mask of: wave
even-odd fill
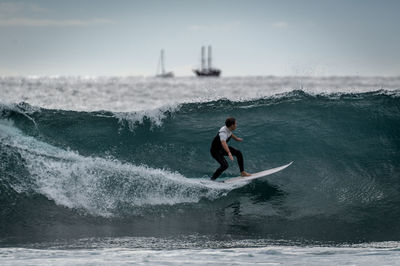
[[[204,221],[205,232],[213,232],[213,224],[220,220],[225,232],[298,238],[327,239],[400,240],[400,231],[396,225],[400,215],[400,195],[400,99],[395,91],[377,91],[365,93],[319,94],[313,95],[300,90],[284,94],[248,101],[221,100],[182,104],[144,112],[116,113],[107,111],[83,112],[45,109],[23,104],[3,105],[0,110],[1,177],[3,217],[12,217],[16,204],[26,197],[37,203],[39,210],[53,201],[56,212],[62,212],[65,208],[78,212],[77,216],[120,218],[161,215],[169,219],[164,225],[181,220],[195,225],[202,216],[212,217]],[[229,187],[206,180],[218,166],[209,155],[210,142],[227,116],[236,116],[238,123],[236,134],[245,140],[241,143],[230,143],[244,152],[246,170],[254,172],[278,166],[291,161],[296,161],[290,168],[267,179],[262,179],[241,187]],[[239,173],[236,163],[232,163],[223,176],[235,176]],[[156,223],[150,226],[149,232],[157,227]]]
[[[6,163],[17,158],[19,164],[16,168],[21,167],[28,173],[27,182],[23,182],[20,178],[13,176],[14,180],[5,178],[1,182],[9,184],[8,189],[12,189],[17,194],[34,192],[45,196],[57,204],[71,208],[82,209],[93,215],[110,216],[119,209],[149,205],[166,205],[191,202],[198,202],[201,198],[214,199],[221,196],[234,187],[209,181],[199,181],[186,178],[179,173],[161,169],[155,169],[142,165],[135,165],[127,163],[122,163],[113,158],[84,157],[75,151],[61,149],[28,136],[24,136],[21,131],[15,128],[10,120],[0,120],[0,136],[3,158]],[[10,172],[3,168],[4,176],[10,175]]]
[[[279,77],[269,76],[267,77],[228,77],[217,79],[178,78],[163,80],[155,78],[125,77],[99,77],[95,78],[85,77],[0,77],[0,87],[2,98],[12,103],[24,101],[36,106],[40,106],[49,109],[56,109],[82,111],[96,111],[107,110],[115,112],[128,112],[159,108],[165,105],[199,102],[211,102],[223,98],[233,101],[250,101],[262,98],[291,93],[295,88],[312,95],[341,93],[345,94],[373,92],[379,90],[384,90],[388,92],[399,90],[400,77]]]

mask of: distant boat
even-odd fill
[[[174,73],[172,72],[167,72],[165,71],[164,60],[164,50],[161,50],[160,58],[159,61],[157,69],[156,77],[166,78],[170,78],[174,77]]]
[[[193,70],[196,75],[200,77],[219,77],[221,73],[221,70],[214,68],[212,68],[212,57],[211,46],[208,46],[208,56],[207,65],[206,67],[205,56],[205,48],[206,47],[202,46],[201,53],[201,68],[199,69],[195,69]]]

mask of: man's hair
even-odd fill
[[[236,119],[232,117],[230,117],[226,119],[225,123],[226,127],[229,127],[235,124],[236,123]]]

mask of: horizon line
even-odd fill
[[[183,76],[185,75],[166,78],[158,77],[154,75],[110,75],[48,75],[34,75],[36,74],[28,75],[4,75],[0,74],[0,78],[30,78],[34,79],[39,78],[152,78],[162,80],[172,80],[182,78],[192,78],[202,80],[216,80],[226,78],[244,78],[248,77],[253,78],[261,77],[266,78],[266,77],[275,78],[293,77],[322,78],[356,78],[354,77],[363,78],[400,78],[400,74],[398,75],[335,75],[331,75],[327,74],[323,75],[266,75],[226,75],[218,77],[198,77],[193,75]]]

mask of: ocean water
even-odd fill
[[[162,79],[134,77],[0,77],[0,265],[43,264],[55,265],[132,264],[192,265],[215,264],[250,265],[254,264],[341,265],[400,265],[400,77],[237,77],[213,79],[182,78]],[[243,138],[243,142],[229,142],[244,153],[246,171],[256,172],[295,161],[290,167],[279,173],[251,182],[231,185],[208,181],[218,165],[208,153],[211,141],[228,116],[235,116],[239,125],[235,134]],[[236,162],[229,162],[230,166],[221,177],[237,176],[239,172]]]

